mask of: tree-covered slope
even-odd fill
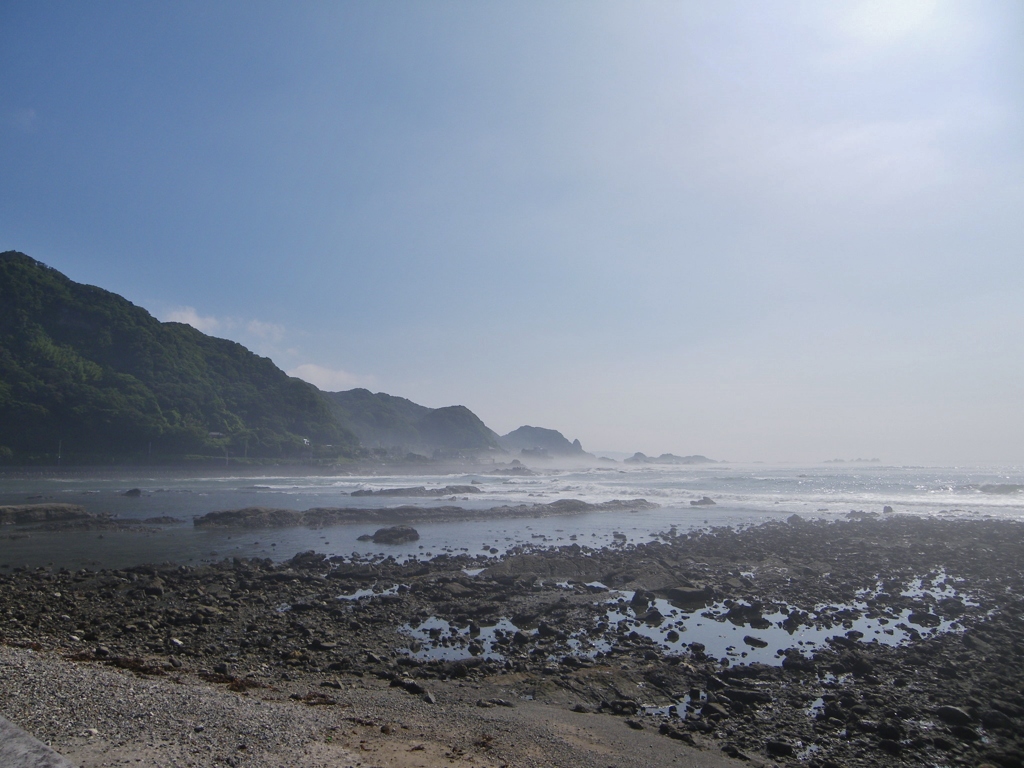
[[[499,451],[497,435],[466,407],[460,406],[431,409],[403,398],[381,393],[372,393],[365,389],[354,389],[349,391],[324,393],[332,403],[339,421],[357,435],[364,446],[371,448],[385,448],[447,455]]]
[[[143,309],[111,292],[74,282],[57,271],[19,252],[0,253],[0,452],[8,459],[40,460],[55,454],[59,444],[65,457],[87,461],[109,457],[153,456],[168,458],[190,454],[225,454],[265,457],[351,455],[358,445],[355,436],[337,422],[326,399],[314,386],[286,375],[268,359],[259,357],[235,342],[210,337],[185,324],[160,322]]]
[[[357,436],[363,445],[370,448],[401,446],[411,447],[422,441],[414,424],[431,409],[403,398],[381,393],[372,393],[366,389],[359,388],[346,391],[324,393],[338,421]]]

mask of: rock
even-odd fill
[[[713,717],[724,718],[729,716],[729,711],[721,703],[715,702],[711,702],[709,703],[705,703],[701,708],[701,714],[706,717]]]
[[[759,648],[764,648],[768,646],[768,642],[753,636],[748,635],[743,638],[744,643],[752,647]]]
[[[766,743],[765,748],[766,753],[773,757],[785,757],[792,756],[794,752],[793,746],[785,742],[775,740],[771,740]]]
[[[696,746],[692,735],[673,726],[667,723],[662,723],[659,727],[659,733],[673,739],[682,741],[692,746]]]
[[[1010,730],[1014,728],[1013,720],[1008,716],[1002,712],[993,709],[987,711],[982,714],[981,721],[986,728],[995,729],[1003,729]]]
[[[915,611],[910,614],[907,619],[911,624],[931,628],[941,625],[941,617],[926,611],[920,612]]]
[[[140,488],[133,488],[124,492],[122,495],[126,497],[136,498],[142,496],[142,492]]]
[[[624,723],[632,729],[637,730],[644,730],[644,726],[638,721],[633,719],[627,719]]]
[[[877,724],[876,731],[881,738],[893,741],[901,741],[906,735],[905,729],[897,723],[889,721]]]
[[[899,742],[891,739],[884,738],[879,741],[879,748],[892,755],[897,755],[901,753],[903,748]]]
[[[735,745],[727,744],[722,746],[722,752],[736,760],[745,761],[749,761],[750,757],[740,750]]]
[[[763,704],[772,702],[772,697],[768,692],[728,687],[721,693],[730,700],[746,704]]]
[[[475,494],[483,492],[474,485],[450,485],[443,488],[429,489],[423,486],[413,487],[394,488],[375,490],[366,489],[356,490],[350,494],[354,497],[377,496],[400,497],[432,497],[456,495]]]
[[[379,529],[373,534],[372,539],[374,543],[394,545],[412,542],[419,540],[420,536],[417,530],[411,526],[403,525],[398,525]]]
[[[9,506],[0,506],[0,524],[52,522],[88,519],[96,518],[79,505],[60,503],[53,504],[33,504]]]
[[[691,506],[713,506],[717,503],[708,496],[704,496],[698,500],[691,500],[690,503]]]
[[[883,508],[883,513],[886,514],[892,514],[894,511],[892,507],[893,506],[885,505]]]
[[[707,606],[712,600],[714,596],[713,591],[708,587],[704,587],[700,589],[689,587],[681,586],[679,587],[674,587],[664,591],[665,597],[676,606],[685,609],[695,609]]]
[[[980,740],[981,736],[974,728],[966,725],[951,725],[949,728],[951,733],[962,741],[972,742]]]
[[[433,705],[437,703],[436,697],[430,692],[425,692],[421,697],[423,701],[429,704]]]
[[[958,707],[948,705],[944,705],[937,708],[934,712],[935,716],[944,722],[950,725],[961,725],[963,726],[970,725],[973,719],[966,711]]]

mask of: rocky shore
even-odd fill
[[[305,749],[312,764],[419,764],[568,765],[718,764],[836,766],[1024,765],[1024,525],[1013,522],[857,514],[844,522],[810,522],[797,518],[740,530],[668,531],[649,543],[594,550],[576,545],[553,549],[520,548],[504,558],[441,556],[428,561],[330,559],[309,551],[277,565],[268,560],[234,560],[206,566],[148,565],[117,571],[20,570],[0,576],[0,699],[7,717],[92,765],[106,765],[139,739],[140,723],[121,712],[114,735],[87,724],[100,703],[85,701],[70,715],[32,706],[32,694],[59,707],[43,681],[51,674],[51,689],[84,676],[126,688],[124,708],[156,696],[142,718],[166,743],[166,765],[278,765],[284,750]],[[283,734],[256,728],[243,738],[223,720],[208,726],[219,740],[200,736],[208,727],[173,706],[174,697],[199,697],[219,712],[245,706]],[[188,749],[174,742],[170,732],[189,732]]]
[[[659,506],[643,499],[615,500],[599,503],[589,503],[574,499],[564,499],[553,502],[492,507],[487,509],[469,509],[457,506],[424,507],[411,505],[371,509],[347,507],[314,508],[303,511],[288,509],[257,507],[211,512],[193,520],[195,527],[218,528],[270,528],[300,526],[316,527],[353,523],[386,523],[441,522],[549,517],[589,513],[653,509]]]

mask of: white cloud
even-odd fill
[[[264,340],[277,342],[283,339],[285,332],[282,326],[253,319],[246,324],[246,330],[251,334]]]
[[[367,385],[372,381],[372,377],[364,377],[339,369],[333,369],[315,364],[307,363],[286,372],[291,376],[296,377],[308,382],[325,391],[341,391]]]
[[[206,334],[229,337],[257,351],[267,354],[276,350],[274,346],[286,337],[286,329],[280,325],[255,319],[246,320],[234,317],[203,316],[192,306],[182,306],[172,308],[162,314],[161,320],[185,323]]]
[[[226,327],[226,322],[212,316],[201,316],[195,308],[190,306],[184,306],[172,309],[166,313],[162,319],[166,322],[178,322],[187,324],[204,333],[211,334],[215,333]]]

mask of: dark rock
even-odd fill
[[[910,623],[930,628],[936,627],[941,624],[941,618],[934,614],[924,611],[915,611],[910,614],[907,619]]]
[[[681,586],[667,589],[664,592],[665,597],[676,606],[685,609],[695,609],[707,606],[712,600],[714,596],[713,591],[708,587],[699,588]]]
[[[704,496],[698,500],[691,500],[690,503],[691,506],[713,506],[717,503],[709,497]]]
[[[937,708],[934,712],[935,716],[944,722],[951,725],[969,725],[973,720],[970,714],[961,708],[949,705],[944,705]]]
[[[133,488],[126,491],[121,495],[128,497],[136,498],[142,496],[142,492],[140,488]]]
[[[659,727],[659,733],[673,739],[682,741],[692,746],[696,746],[692,735],[673,726],[667,723],[662,723]]]
[[[59,503],[52,504],[33,504],[9,506],[0,506],[0,524],[20,523],[18,524],[80,520],[96,518],[82,507],[78,505]]]
[[[732,701],[739,702],[745,704],[763,704],[772,702],[772,695],[764,691],[752,690],[731,687],[727,687],[720,695],[725,696]]]
[[[759,648],[763,648],[767,647],[768,643],[762,639],[752,636],[748,635],[743,638],[744,643],[752,647]]]
[[[372,539],[374,543],[394,545],[412,542],[419,540],[420,536],[417,530],[411,526],[403,525],[398,525],[379,529],[373,534]]]
[[[994,709],[986,711],[982,714],[981,719],[982,724],[987,728],[994,729],[1005,729],[1009,730],[1014,728],[1014,724],[1012,719],[1004,713]]]
[[[981,737],[979,733],[972,727],[965,725],[952,725],[948,727],[952,734],[962,741],[972,742],[980,739]]]
[[[891,739],[884,738],[879,741],[879,748],[892,755],[897,755],[901,753],[903,749],[902,745],[898,742]]]
[[[890,721],[879,723],[877,727],[877,732],[882,739],[888,739],[894,741],[898,741],[904,738],[906,735],[905,729],[900,725]]]
[[[749,756],[744,753],[734,745],[730,744],[722,745],[722,751],[731,758],[743,761],[749,761]]]
[[[785,742],[775,740],[771,740],[766,743],[765,748],[766,753],[773,757],[785,757],[792,756],[794,752],[793,746]]]

